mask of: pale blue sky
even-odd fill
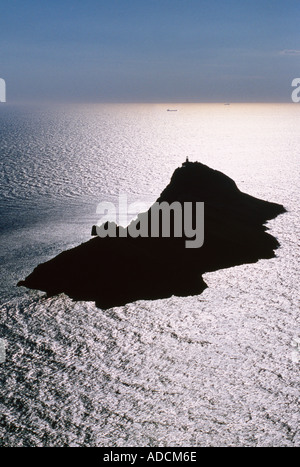
[[[0,8],[0,77],[7,81],[7,102],[50,100],[56,101],[119,102],[270,102],[290,102],[292,78],[300,76],[300,0],[79,0],[2,0]]]

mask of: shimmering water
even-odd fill
[[[299,313],[299,203],[300,199],[299,156],[300,107],[294,104],[177,105],[178,112],[165,112],[170,105],[124,105],[75,106],[56,108],[0,107],[0,148],[1,280],[0,337],[6,341],[6,362],[0,364],[0,445],[8,446],[295,446],[300,444],[299,389],[300,342]],[[35,266],[64,250],[89,239],[91,226],[97,220],[96,205],[120,193],[151,202],[155,200],[186,156],[222,171],[234,179],[241,190],[258,197],[283,204],[289,211],[268,224],[271,232],[282,243],[276,258],[207,274],[204,278],[209,286],[201,296],[132,303],[124,307],[103,311],[90,302],[73,302],[65,296],[46,299],[42,293],[15,287],[16,283],[30,273]]]

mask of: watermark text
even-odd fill
[[[109,237],[129,237],[133,238],[142,237],[148,237],[155,238],[162,237],[167,238],[174,237],[178,238],[185,237],[185,248],[200,248],[204,242],[204,202],[175,202],[171,203],[163,202],[155,202],[149,210],[140,202],[136,202],[128,205],[127,199],[127,195],[119,195],[118,203],[106,202],[102,202],[98,204],[97,213],[102,216],[98,221],[96,227],[96,232],[98,236],[102,238]],[[129,223],[129,218],[138,211],[140,212],[137,217]]]
[[[0,338],[0,364],[5,362],[6,360],[6,341],[4,339]]]
[[[0,78],[0,103],[5,103],[6,101],[6,83],[4,79]]]
[[[295,88],[292,93],[291,97],[293,102],[295,103],[299,103],[300,101],[300,78],[296,78],[294,79],[293,80],[291,86]]]

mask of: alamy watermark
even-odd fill
[[[0,103],[5,103],[6,101],[6,83],[4,79],[0,78]]]
[[[4,339],[0,338],[0,364],[5,362],[6,360],[6,341]]]
[[[171,203],[163,202],[159,203],[155,202],[148,211],[147,204],[140,201],[128,204],[127,194],[121,194],[116,203],[105,201],[98,204],[96,213],[102,216],[98,221],[96,227],[96,233],[100,238],[111,237],[129,237],[133,238],[142,237],[147,237],[156,238],[161,237],[168,238],[173,237],[180,238],[185,237],[185,248],[200,248],[204,242],[204,202],[175,202]],[[130,222],[129,220],[138,210],[139,214]]]
[[[300,101],[300,78],[296,78],[294,79],[293,80],[291,86],[295,88],[292,93],[291,97],[293,102],[295,103],[299,103]]]

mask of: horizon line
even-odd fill
[[[65,101],[43,100],[40,101],[34,100],[32,101],[13,101],[11,102],[7,101],[0,104],[0,109],[2,106],[29,105],[58,105],[56,106],[63,105],[151,105],[203,105],[211,104],[218,105],[229,105],[272,104],[290,104],[295,105],[295,103],[291,101],[224,101],[178,101],[122,101],[124,100],[116,101]]]

